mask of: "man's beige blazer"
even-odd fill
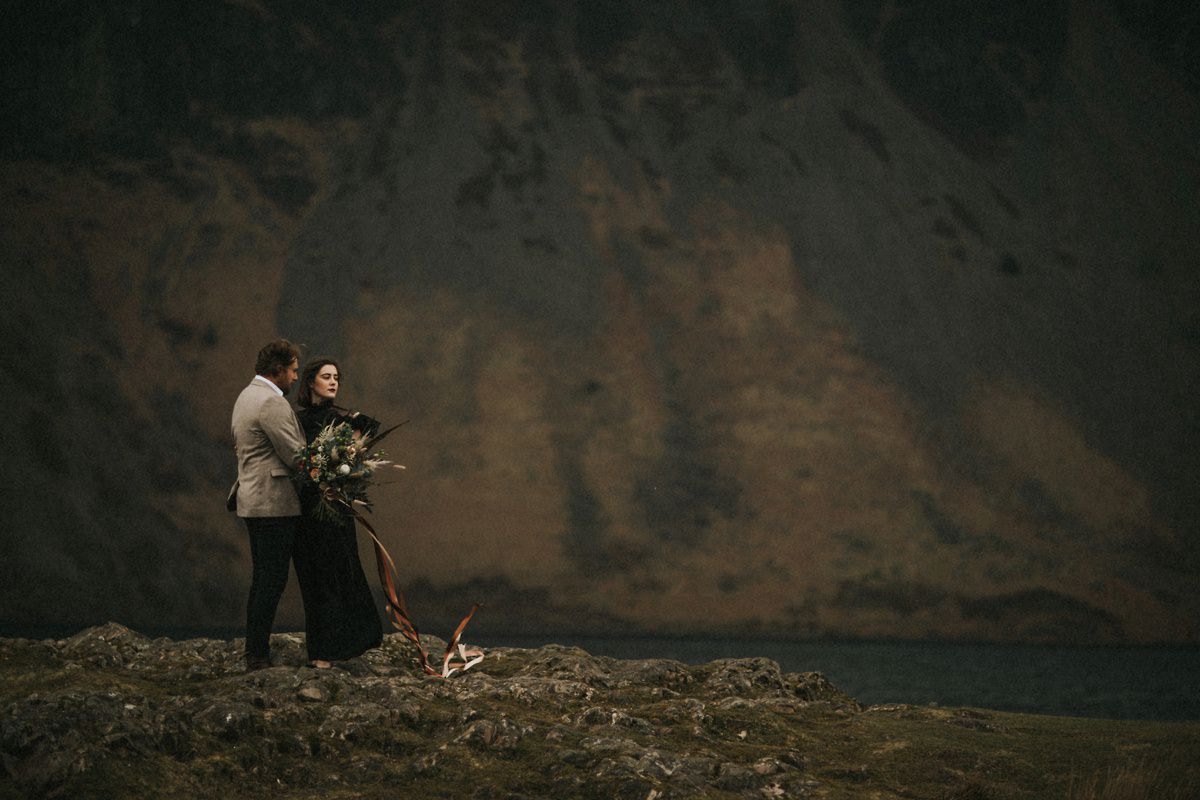
[[[259,380],[252,380],[235,401],[232,416],[232,430],[238,462],[238,478],[230,492],[229,505],[233,507],[235,499],[237,515],[241,517],[267,517],[296,516],[301,513],[300,503],[292,480],[294,456],[306,444],[302,429],[288,401]]]

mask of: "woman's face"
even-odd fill
[[[325,364],[318,369],[310,384],[314,401],[320,403],[327,400],[331,401],[335,399],[338,391],[340,377],[337,367],[332,364]]]

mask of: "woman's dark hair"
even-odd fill
[[[255,373],[266,377],[277,375],[299,358],[299,348],[285,339],[277,339],[264,346],[258,353],[255,366]]]
[[[331,357],[318,357],[309,361],[305,366],[302,372],[297,402],[300,407],[307,408],[316,405],[312,393],[312,384],[321,368],[327,365],[333,365],[338,371],[339,385],[342,381],[342,371],[337,361]]]

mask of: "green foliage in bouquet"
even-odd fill
[[[348,516],[354,503],[370,511],[372,506],[367,494],[378,471],[388,467],[404,469],[385,459],[383,451],[370,452],[371,448],[382,436],[366,437],[345,422],[332,422],[321,430],[312,442],[298,452],[296,478],[301,487],[314,486],[321,498],[314,510],[314,516],[328,521]]]

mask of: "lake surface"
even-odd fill
[[[1117,648],[891,642],[802,642],[580,637],[555,638],[558,643],[578,646],[592,653],[621,658],[669,658],[694,665],[718,658],[765,657],[777,661],[785,672],[817,671],[865,705],[889,703],[975,707],[1044,714],[1122,719],[1200,720],[1200,647],[1121,647]],[[480,638],[479,645],[533,647],[551,640],[512,636]]]

